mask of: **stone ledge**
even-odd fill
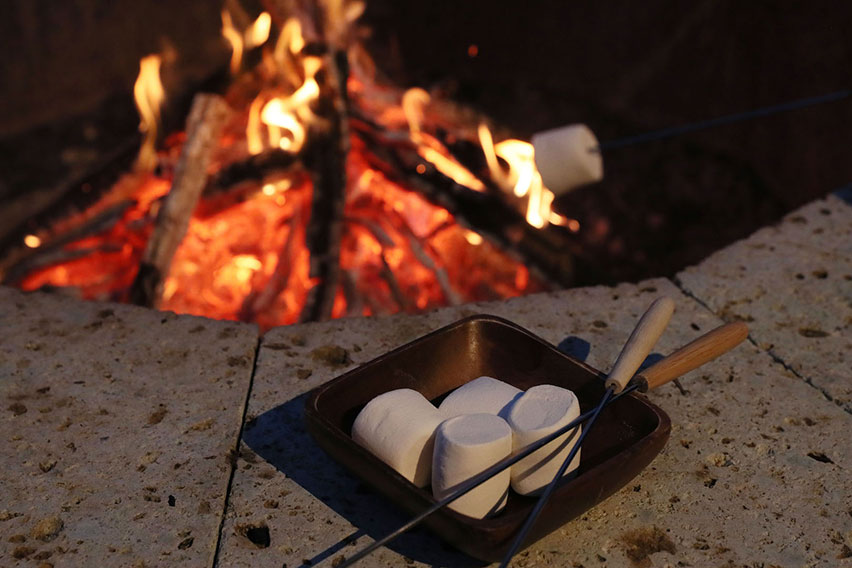
[[[0,288],[0,437],[3,468],[0,495],[0,566],[35,566],[39,561],[58,566],[210,566],[213,560],[231,469],[230,456],[238,437],[257,344],[257,331],[254,326],[158,312],[128,306],[74,301],[51,295]]]
[[[766,562],[779,565],[836,566],[846,540],[852,538],[847,486],[850,463],[844,433],[852,424],[851,418],[752,344],[744,344],[723,358],[683,377],[681,390],[670,384],[649,396],[672,416],[673,436],[664,451],[631,485],[518,556],[516,566],[599,565],[622,567],[675,565],[678,561],[697,566]],[[720,324],[720,319],[666,280],[658,279],[634,285],[587,288],[521,298],[505,302],[444,309],[427,315],[347,320],[272,329],[263,339],[248,410],[247,423],[223,530],[218,566],[328,565],[402,524],[406,517],[321,452],[301,425],[305,393],[352,367],[441,326],[474,313],[492,313],[514,321],[555,344],[588,346],[587,362],[607,371],[639,316],[654,298],[664,293],[676,298],[678,308],[656,351],[666,353]],[[455,552],[424,531],[414,531],[362,561],[362,566],[478,566],[476,562]],[[349,357],[317,358],[324,346],[334,346]],[[259,527],[269,539],[258,545],[247,531]]]
[[[848,354],[852,351],[852,207],[835,195],[809,204],[789,214],[778,225],[762,229],[746,239],[716,253],[697,266],[685,270],[675,277],[684,289],[727,321],[740,319],[749,322],[752,337],[758,345],[838,404],[852,413],[852,373]]]
[[[649,396],[671,416],[674,430],[667,448],[627,488],[516,557],[515,566],[572,565],[620,567],[694,565],[852,566],[852,502],[848,441],[850,393],[849,352],[852,295],[852,208],[834,196],[811,204],[678,275],[676,284],[664,279],[531,296],[499,303],[466,305],[417,316],[353,319],[272,329],[263,337],[256,359],[257,329],[249,326],[0,288],[0,430],[4,468],[0,493],[0,565],[162,565],[223,566],[327,564],[402,523],[406,517],[331,461],[306,434],[300,422],[305,392],[394,347],[467,315],[485,312],[508,318],[607,371],[639,315],[658,294],[673,295],[679,308],[656,350],[664,354],[725,320],[747,319],[753,340],[720,359]],[[363,566],[480,566],[423,532],[416,531],[365,560]],[[239,454],[232,453],[245,409],[247,414]]]

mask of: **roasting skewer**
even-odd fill
[[[665,297],[655,300],[640,319],[620,353],[606,381],[606,390],[599,403],[593,410],[582,431],[552,480],[546,487],[516,536],[510,548],[500,564],[500,568],[505,568],[519,549],[552,493],[579,451],[584,440],[600,413],[614,395],[624,390],[628,382],[646,358],[668,324],[674,309],[674,301],[670,298]]]
[[[748,328],[742,321],[723,325],[694,340],[636,375],[623,390],[608,400],[608,405],[635,391],[644,392],[659,387],[731,350],[747,337]],[[364,548],[338,566],[340,568],[351,566],[378,548],[385,545],[421,523],[433,514],[480,485],[490,478],[555,440],[590,419],[594,411],[587,411],[565,426],[532,444],[517,453],[502,460],[460,485],[458,491],[435,503],[389,534]]]

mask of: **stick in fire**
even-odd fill
[[[207,182],[211,156],[219,141],[219,135],[230,113],[227,103],[219,96],[201,93],[195,97],[187,122],[187,140],[177,167],[172,187],[158,215],[153,232],[148,242],[136,277],[130,289],[129,298],[133,304],[150,307],[157,307],[161,299],[164,280],[168,274],[174,256],[187,230],[192,213]]]
[[[318,282],[309,292],[300,316],[300,321],[318,321],[330,318],[340,279],[339,255],[343,225],[342,221],[346,186],[346,161],[349,150],[348,105],[347,87],[348,63],[346,48],[335,28],[337,24],[329,6],[313,4],[311,8],[299,10],[306,38],[312,36],[312,44],[321,54],[322,64],[315,77],[320,90],[314,111],[318,118],[310,127],[309,145],[304,152],[304,162],[311,172],[313,187],[310,219],[307,225],[305,238],[310,254],[310,276]]]

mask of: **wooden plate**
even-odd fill
[[[540,384],[553,384],[573,390],[578,396],[583,413],[595,406],[604,392],[603,373],[558,351],[555,347],[514,323],[495,316],[477,315],[458,321],[385,354],[313,390],[306,403],[305,417],[308,431],[326,452],[373,488],[410,513],[418,513],[434,503],[430,492],[416,487],[352,440],[350,433],[356,414],[375,396],[394,389],[412,388],[436,403],[456,387],[485,374],[524,389]],[[630,394],[605,408],[585,440],[576,477],[565,481],[554,492],[523,546],[528,546],[611,495],[646,467],[663,448],[670,434],[670,418],[641,395]],[[423,522],[428,528],[455,547],[476,558],[488,561],[500,561],[536,500],[510,492],[506,508],[493,518],[477,520],[444,508]]]

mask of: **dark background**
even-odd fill
[[[524,138],[538,130],[575,122],[588,123],[601,141],[850,88],[852,45],[844,36],[852,26],[852,3],[837,2],[695,1],[652,0],[640,2],[542,0],[523,2],[373,0],[362,21],[374,31],[368,43],[379,66],[397,83],[442,89],[449,97],[473,105]],[[558,209],[582,222],[577,242],[577,284],[601,283],[669,274],[775,220],[797,206],[852,182],[849,156],[852,104],[849,100],[605,153],[605,181],[560,198]],[[6,0],[0,30],[3,54],[0,73],[0,199],[6,215],[25,216],[70,179],[85,172],[109,148],[133,133],[137,123],[129,95],[141,56],[171,44],[178,57],[167,69],[167,92],[176,92],[215,73],[228,58],[228,49],[219,36],[219,3],[207,1]],[[257,4],[244,3],[249,13],[257,13]]]

